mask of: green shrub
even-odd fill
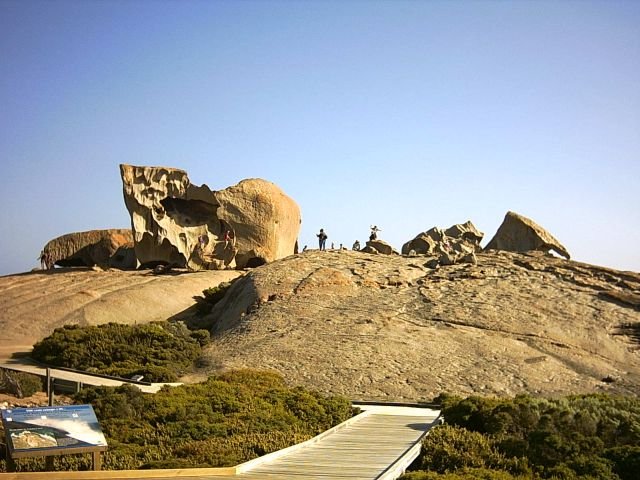
[[[609,449],[604,452],[603,456],[612,462],[614,471],[622,480],[635,480],[640,472],[640,445],[631,446],[629,445],[618,447],[616,447]]]
[[[211,312],[212,308],[223,298],[231,286],[233,281],[229,282],[223,282],[216,286],[203,290],[203,297],[197,298],[198,302],[197,306],[198,308],[198,313],[205,315]]]
[[[497,470],[491,470],[483,468],[468,468],[452,473],[441,474],[436,472],[409,472],[400,477],[400,480],[525,480],[535,478],[529,475],[521,476],[523,475],[514,476],[508,472]]]
[[[145,380],[159,382],[171,382],[176,380],[178,375],[188,370],[201,353],[201,346],[209,334],[198,331],[192,332],[183,323],[156,322],[142,325],[128,325],[113,323],[90,327],[66,326],[56,329],[52,334],[35,345],[32,354],[33,358],[47,364],[129,378],[134,375],[143,375]]]
[[[516,459],[509,459],[499,451],[494,441],[488,436],[459,427],[447,425],[443,425],[432,430],[425,438],[421,456],[416,468],[435,471],[439,473],[445,473],[467,468],[484,468],[508,470],[519,474],[528,472],[527,462]]]
[[[636,397],[598,395],[578,395],[557,399],[535,398],[524,394],[511,399],[471,397],[464,399],[443,394],[435,399],[441,403],[444,417],[449,426],[435,428],[424,440],[425,447],[414,467],[432,471],[458,473],[466,468],[485,468],[506,471],[513,475],[528,475],[532,472],[536,477],[566,479],[582,478],[599,479],[635,479],[640,468],[640,400]]]
[[[4,393],[15,396],[18,398],[30,397],[36,393],[43,391],[43,381],[39,376],[21,372],[15,372],[4,370],[0,370],[0,393]]]
[[[209,378],[206,382],[163,389],[156,394],[144,394],[133,386],[87,388],[76,395],[75,402],[92,404],[109,444],[109,450],[105,456],[104,465],[105,469],[179,468],[231,466],[308,439],[353,415],[350,401],[341,397],[328,397],[300,388],[287,387],[282,377],[273,373],[244,370],[231,372]]]
[[[202,347],[206,346],[211,341],[210,333],[208,330],[202,329],[191,331],[190,335],[192,339],[193,339]]]

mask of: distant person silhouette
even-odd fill
[[[370,227],[371,229],[371,233],[369,238],[371,242],[377,239],[377,232],[382,231],[378,227],[374,225],[375,226]]]
[[[328,237],[326,233],[325,233],[323,229],[320,229],[320,233],[316,234],[319,240],[319,248],[322,252],[326,250],[326,241]]]

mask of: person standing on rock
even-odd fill
[[[236,240],[235,236],[235,232],[232,230],[226,230],[224,236],[224,240],[225,244],[224,249],[226,250],[229,246],[234,247],[235,247],[235,240]]]
[[[375,225],[371,227],[371,233],[369,238],[371,242],[377,239],[377,232],[382,231]]]
[[[320,229],[320,231],[317,235],[317,236],[319,240],[319,248],[322,252],[326,250],[326,241],[328,237],[326,233],[325,233],[323,229]]]

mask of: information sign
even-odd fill
[[[64,406],[25,408],[19,408],[2,410],[2,420],[11,457],[18,458],[30,456],[51,455],[71,453],[106,451],[107,443],[91,405],[71,405]]]

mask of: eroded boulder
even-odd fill
[[[221,191],[213,191],[206,185],[198,186],[191,184],[186,171],[173,168],[120,165],[125,203],[131,215],[136,255],[139,264],[152,266],[161,263],[198,270],[203,269],[240,268],[257,266],[293,254],[300,226],[300,211],[297,204],[273,183],[260,179],[248,179]]]
[[[371,240],[366,242],[366,246],[362,251],[366,253],[379,253],[387,255],[398,254],[398,252],[394,250],[392,246],[386,242],[382,240],[377,239],[375,240]]]
[[[554,237],[547,231],[532,220],[516,213],[508,211],[503,222],[490,242],[486,245],[485,250],[503,250],[516,252],[537,251],[542,251],[548,253],[551,249],[561,256],[570,259],[570,255],[566,248]]]
[[[445,230],[435,227],[420,233],[412,240],[404,244],[401,251],[403,255],[407,255],[412,251],[417,254],[428,255],[435,255],[455,253],[465,255],[481,250],[480,243],[484,235],[469,221],[463,224],[456,224]]]
[[[136,268],[135,259],[133,255],[133,236],[130,229],[105,229],[65,234],[50,241],[44,246],[40,258],[43,268],[50,269],[56,265],[65,267],[70,266],[86,266],[90,267],[96,265],[126,269]]]

